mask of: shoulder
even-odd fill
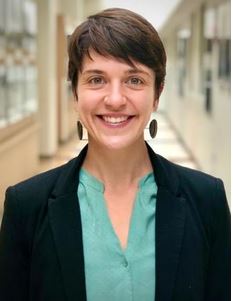
[[[42,173],[36,175],[32,177],[22,181],[12,186],[8,187],[6,192],[5,207],[9,204],[9,206],[14,206],[25,208],[25,211],[29,211],[35,209],[44,205],[45,206],[53,190],[56,185],[59,178],[69,170],[76,160],[76,158],[65,164],[55,168]]]
[[[48,224],[49,208],[50,201],[53,197],[53,194],[56,188],[61,186],[61,184],[67,180],[68,182],[67,186],[69,187],[76,182],[72,176],[68,177],[69,174],[74,171],[77,167],[78,158],[76,158],[63,165],[32,177],[8,188],[6,192],[1,230],[3,234],[11,231],[11,235],[17,236],[17,240],[21,240],[29,243],[26,243],[26,248],[30,250],[34,235],[39,228],[44,227]]]
[[[222,180],[216,177],[200,171],[178,165],[173,163],[159,155],[155,154],[154,157],[154,161],[163,176],[163,181],[167,187],[166,188],[170,189],[170,187],[185,199],[186,199],[190,207],[195,208],[203,214],[211,209],[216,212],[216,211],[227,210],[228,206],[224,186]]]
[[[180,166],[176,166],[177,174],[179,175],[180,187],[181,192],[186,196],[186,198],[194,202],[193,207],[195,205],[205,214],[206,211],[211,209],[213,214],[219,211],[220,212],[223,208],[227,209],[228,205],[225,192],[224,184],[221,179],[203,172]]]
[[[222,180],[214,176],[201,171],[185,167],[174,163],[166,159],[159,155],[156,155],[157,157],[167,174],[167,177],[178,180],[179,190],[189,192],[193,194],[197,194],[209,193],[213,192],[215,189],[224,191],[224,188]]]
[[[181,188],[184,190],[189,190],[193,192],[210,192],[221,187],[223,187],[223,183],[222,180],[214,176],[201,171],[185,167],[172,163],[171,163],[176,171],[180,181]]]
[[[68,193],[77,189],[77,185],[79,170],[86,155],[87,149],[86,145],[81,151],[78,156],[63,165],[45,172],[32,177],[8,188],[6,192],[6,196],[4,206],[4,214],[11,212],[14,216],[16,211],[18,215],[27,217],[31,220],[35,216],[42,215],[46,216],[49,200],[56,195],[63,195]]]
[[[223,187],[223,184],[221,180],[215,177],[204,172],[181,166],[170,161],[158,154],[157,154],[148,146],[149,155],[151,160],[155,175],[155,179],[158,184],[165,187],[169,190],[176,194],[178,190],[184,193],[191,195],[201,194],[202,195],[206,193],[211,191],[217,187]]]
[[[69,167],[75,159],[74,159],[63,165],[57,167],[38,174],[20,182],[10,187],[10,189],[12,188],[17,190],[19,192],[23,192],[21,193],[33,191],[32,192],[32,193],[45,191],[49,192],[52,189],[60,175],[67,169],[69,168]]]
[[[175,164],[156,154],[160,163],[159,163],[166,171],[169,179],[168,183],[174,182],[176,181],[177,185],[176,194],[185,201],[187,213],[191,219],[199,220],[204,227],[205,231],[209,237],[215,237],[217,232],[222,231],[229,232],[230,224],[230,215],[229,206],[227,201],[223,181],[218,178],[203,172],[185,167]]]
[[[208,222],[216,223],[220,218],[224,218],[229,221],[229,208],[226,196],[223,182],[221,179],[203,172],[175,164],[160,156],[159,155],[159,159],[165,167],[168,172],[168,176],[170,175],[172,179],[177,178],[178,194],[186,200],[186,203],[191,211],[196,213],[201,216],[202,220],[208,220]]]

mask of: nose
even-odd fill
[[[124,95],[124,89],[120,83],[114,83],[116,84],[111,84],[108,91],[107,90],[107,94],[104,98],[105,105],[111,108],[111,109],[118,110],[122,109],[126,104],[126,95]]]

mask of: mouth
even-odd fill
[[[98,116],[106,125],[113,126],[122,126],[127,124],[134,116],[132,115],[115,116],[105,115],[98,115]]]

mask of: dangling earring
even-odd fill
[[[80,121],[77,121],[77,131],[79,139],[82,140],[83,136],[83,127]]]
[[[157,133],[157,121],[154,119],[152,119],[149,125],[149,131],[151,138],[155,138],[155,137]]]

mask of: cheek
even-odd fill
[[[87,106],[88,108],[88,104],[90,101],[90,96],[89,98],[88,93],[83,92],[82,89],[77,89],[78,97],[77,103],[77,107],[78,111],[82,111],[82,110],[86,109]]]
[[[98,92],[90,90],[80,89],[78,91],[78,96],[79,106],[83,108],[84,107],[94,107],[97,103],[99,101],[100,97],[98,93]]]
[[[140,102],[138,103],[138,107],[141,112],[144,112],[149,114],[149,113],[153,112],[155,107],[156,103],[154,96],[154,92],[153,94],[150,90],[147,95],[144,95],[144,97],[142,97]]]
[[[85,117],[85,112],[87,112],[86,103],[80,96],[79,99],[75,101],[74,106],[76,113],[77,111],[78,117],[78,118],[83,119],[84,115]]]
[[[77,106],[77,110],[79,114],[79,116],[83,118],[83,117],[87,116],[87,114],[90,110],[88,107],[88,105],[85,101],[81,100],[80,100]]]

